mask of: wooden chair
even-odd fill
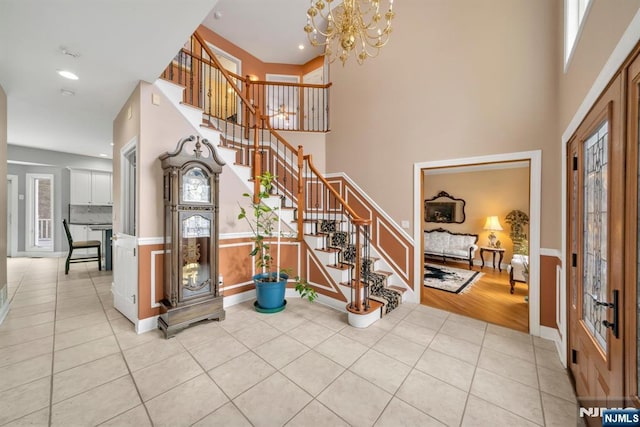
[[[98,263],[98,269],[101,270],[101,242],[96,240],[86,241],[73,241],[66,219],[63,219],[63,224],[68,241],[69,247],[69,252],[66,260],[65,269],[65,275],[69,272],[70,263],[88,262],[97,261]],[[97,251],[97,256],[93,255],[84,256],[82,257],[72,258],[73,249],[91,249],[96,247]]]

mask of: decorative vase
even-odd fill
[[[256,288],[256,292],[257,300],[254,304],[256,311],[266,313],[274,313],[284,310],[286,304],[285,295],[286,285],[289,278],[287,274],[281,273],[278,275],[280,280],[276,282],[270,281],[265,281],[266,278],[272,278],[276,276],[275,272],[263,273],[256,274],[253,278]]]

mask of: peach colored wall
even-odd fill
[[[143,82],[140,86],[141,114],[140,146],[138,163],[139,177],[139,185],[140,217],[145,219],[139,225],[139,237],[159,237],[163,235],[163,213],[162,169],[158,157],[165,152],[174,150],[179,139],[196,133],[194,129],[162,93],[151,85]],[[237,221],[238,201],[242,199],[241,194],[247,190],[229,167],[225,166],[220,177],[220,203],[219,221],[220,233],[241,232],[248,231],[248,227]],[[160,95],[160,105],[152,105],[151,100],[153,93]],[[217,146],[217,140],[211,143]]]
[[[5,224],[7,224],[7,211],[6,207],[7,193],[7,98],[3,88],[0,84],[0,200],[5,201],[0,210],[0,224],[4,224],[0,228],[0,312],[1,312],[8,298],[7,285],[7,228]]]
[[[634,16],[640,8],[640,0],[592,0],[592,4],[589,12],[585,19],[583,28],[572,58],[565,73],[562,72],[562,63],[559,68],[560,76],[559,88],[560,120],[559,126],[560,135],[565,130],[607,60]],[[560,36],[564,27],[564,21],[560,20]],[[561,11],[563,2],[558,2]],[[563,52],[561,49],[558,54],[562,57]],[[561,37],[558,43],[562,43]]]
[[[556,266],[561,266],[561,261],[557,257],[551,256],[540,256],[540,297],[541,301],[540,312],[540,325],[558,329],[556,318],[556,287],[560,285],[556,281]]]
[[[324,173],[326,170],[326,134],[317,132],[278,131],[279,134],[289,143],[294,147],[298,148],[298,145],[303,145],[304,155],[311,154],[313,163],[318,170]]]
[[[203,36],[205,40],[217,47],[242,61],[242,76],[251,75],[257,76],[259,80],[266,80],[266,74],[275,74],[296,75],[301,77],[306,73],[322,65],[322,58],[312,60],[302,65],[270,63],[265,63],[246,51],[220,36],[208,28],[201,25],[197,31]],[[319,65],[315,65],[319,62]]]
[[[359,66],[351,58],[343,68],[339,61],[332,63],[331,125],[333,130],[327,137],[327,171],[345,171],[397,222],[405,220],[413,221],[413,164],[420,162],[542,149],[543,184],[542,191],[542,247],[560,248],[560,150],[556,140],[556,72],[558,65],[556,15],[558,11],[556,0],[494,0],[479,2],[460,0],[414,1],[397,2],[392,38],[377,57]]]
[[[114,143],[112,155],[113,161],[113,179],[112,183],[113,201],[113,233],[122,232],[121,211],[121,174],[120,153],[121,149],[135,137],[139,137],[140,133],[140,83],[134,90],[114,120],[113,125],[113,141]],[[136,208],[137,215],[136,222],[140,225],[140,213],[138,201],[136,199],[137,209]],[[136,190],[139,195],[139,185],[140,167],[137,170],[137,186]],[[130,111],[131,117],[128,116]]]
[[[510,226],[505,220],[506,215],[514,209],[521,210],[529,215],[529,167],[520,167],[518,168],[444,174],[433,174],[424,176],[423,185],[423,200],[436,196],[440,191],[444,191],[456,198],[465,200],[465,221],[461,224],[448,224],[424,222],[423,227],[428,230],[440,227],[453,232],[479,234],[478,246],[487,246],[489,232],[482,229],[488,216],[497,215],[504,230],[495,232],[497,238],[505,249],[503,263],[509,263],[513,254],[513,245],[509,236]],[[479,259],[480,255],[477,251],[475,258]]]

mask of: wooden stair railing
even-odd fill
[[[295,209],[297,213],[298,240],[302,242],[305,223],[326,224],[341,224],[331,235],[335,242],[328,242],[340,248],[336,261],[350,270],[348,284],[351,290],[351,300],[347,307],[350,312],[362,314],[370,309],[367,279],[363,275],[363,260],[370,257],[370,233],[371,220],[362,218],[347,203],[314,166],[311,155],[304,155],[302,146],[294,147],[274,129],[274,124],[281,124],[285,115],[298,115],[297,127],[302,128],[314,120],[302,122],[304,111],[318,113],[318,122],[328,131],[328,112],[324,106],[328,104],[328,89],[331,85],[315,85],[254,81],[225,70],[203,38],[196,31],[190,39],[189,48],[183,48],[160,77],[185,86],[183,99],[185,103],[202,109],[205,117],[203,124],[221,131],[221,145],[237,150],[236,163],[251,168],[255,195],[259,193],[259,180],[254,178],[269,170],[275,177],[274,192],[282,199],[282,207]],[[292,112],[285,110],[292,100],[283,88],[294,93],[294,97],[305,107],[304,98],[310,94],[321,101]],[[270,111],[275,100],[284,100],[285,107]],[[312,90],[323,91],[312,94]]]
[[[371,220],[360,217],[354,210],[322,175],[314,165],[311,155],[304,155],[303,178],[306,187],[310,187],[309,192],[305,194],[305,204],[302,208],[306,219],[336,223],[341,222],[340,232],[347,236],[345,242],[331,242],[341,247],[343,252],[338,255],[343,258],[338,262],[349,265],[349,277],[348,284],[351,289],[351,301],[347,306],[347,310],[353,313],[360,314],[368,312],[370,308],[368,283],[362,275],[362,260],[370,258],[370,232]],[[350,259],[345,259],[350,248],[354,248]]]

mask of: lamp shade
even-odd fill
[[[498,216],[488,216],[486,220],[484,227],[484,230],[498,231],[502,231],[503,229],[500,223],[499,222]]]

